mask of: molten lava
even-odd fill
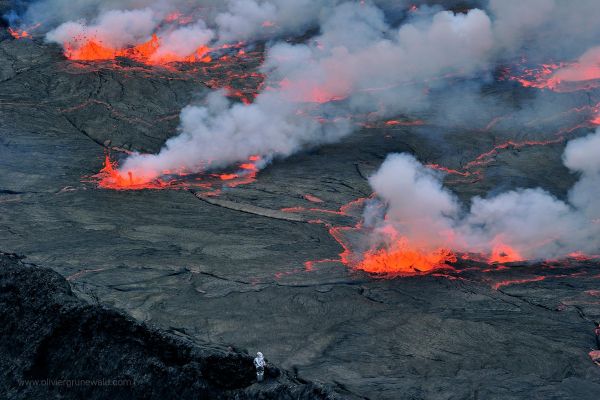
[[[31,37],[30,33],[26,30],[17,30],[9,27],[8,30],[9,33],[13,38],[18,39],[26,38]]]
[[[14,38],[16,39],[31,38],[32,36],[32,31],[36,30],[37,28],[41,26],[41,25],[42,24],[38,23],[21,29],[17,29],[10,27],[8,29],[9,34]]]
[[[162,189],[169,187],[169,182],[161,180],[158,178],[150,180],[142,176],[135,175],[130,171],[126,174],[118,170],[116,161],[111,160],[108,154],[107,154],[104,161],[104,165],[100,172],[93,177],[98,178],[98,186],[105,189],[122,190]]]
[[[322,104],[331,102],[344,100],[350,93],[350,89],[347,83],[342,81],[338,82],[330,82],[324,85],[319,85],[314,82],[306,81],[293,82],[287,79],[280,80],[279,85],[281,90],[285,92],[290,101],[305,103],[313,103]]]
[[[508,80],[516,81],[524,87],[550,90],[558,92],[569,92],[592,89],[600,87],[600,51],[597,49],[592,49],[577,62],[541,64],[540,66],[532,68],[522,68],[521,72],[511,76],[508,70]]]
[[[177,62],[187,63],[198,62],[209,62],[213,59],[207,54],[212,50],[206,46],[200,46],[191,54],[184,56],[180,56],[174,53],[161,51],[161,40],[155,33],[150,40],[146,42],[132,47],[121,49],[117,49],[106,46],[98,39],[85,37],[75,38],[70,42],[64,44],[64,52],[66,57],[71,60],[84,61],[110,60],[121,57],[132,59],[144,64],[159,65]]]
[[[399,274],[415,274],[424,273],[443,268],[448,268],[448,263],[455,262],[458,260],[452,251],[445,249],[440,249],[430,252],[412,248],[406,238],[401,238],[396,241],[390,246],[384,249],[370,250],[365,253],[362,260],[356,268],[372,273]]]
[[[516,262],[523,261],[523,257],[515,250],[509,246],[501,243],[500,243],[493,247],[492,253],[488,261],[491,263],[503,263]]]
[[[186,189],[195,188],[205,190],[209,190],[208,195],[214,195],[220,192],[213,187],[225,182],[223,186],[234,187],[254,182],[259,169],[257,165],[262,159],[258,156],[251,156],[248,161],[238,166],[238,171],[234,173],[210,174],[191,174],[184,171],[164,171],[160,177],[141,171],[130,171],[124,172],[118,169],[117,161],[112,161],[107,153],[104,160],[104,165],[100,172],[93,177],[100,188],[115,190],[141,190],[150,189],[154,190],[169,189]]]

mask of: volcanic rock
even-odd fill
[[[136,398],[159,399],[171,398],[186,399],[208,398],[213,399],[334,399],[335,395],[323,387],[300,381],[274,367],[267,368],[267,381],[256,385],[252,356],[214,344],[195,342],[181,333],[177,335],[148,327],[115,310],[86,302],[76,297],[65,279],[51,270],[24,264],[14,255],[0,254],[0,365],[2,372],[0,388],[3,398],[20,399],[78,398],[95,399],[117,399]]]
[[[344,395],[383,399],[511,399],[530,398],[595,399],[600,391],[600,371],[587,355],[594,345],[593,320],[600,319],[597,262],[581,260],[565,264],[516,264],[505,267],[468,263],[455,264],[456,270],[408,277],[377,277],[352,269],[339,260],[344,249],[329,232],[331,227],[351,227],[360,221],[361,211],[343,213],[338,210],[351,201],[372,195],[366,178],[390,152],[410,152],[423,162],[458,169],[507,140],[552,139],[564,125],[540,125],[524,130],[502,129],[502,122],[482,134],[489,121],[471,120],[472,126],[448,127],[421,114],[424,125],[388,125],[379,120],[340,142],[273,162],[250,184],[223,188],[218,197],[209,199],[192,190],[113,191],[100,189],[91,177],[101,169],[107,149],[119,155],[123,148],[156,152],[165,140],[177,133],[178,111],[190,102],[202,102],[209,88],[225,80],[235,89],[253,91],[258,82],[226,79],[228,71],[257,72],[261,54],[223,66],[216,63],[167,69],[128,62],[84,63],[66,61],[59,47],[43,43],[39,38],[15,40],[6,34],[0,37],[0,240],[4,251],[25,255],[25,261],[48,267],[68,280],[76,296],[101,303],[102,308],[77,301],[59,276],[31,267],[8,266],[1,299],[14,307],[1,310],[15,330],[4,343],[3,368],[3,387],[11,387],[19,377],[43,377],[47,371],[78,372],[71,364],[75,350],[89,356],[82,366],[92,373],[92,351],[107,347],[107,355],[96,354],[102,367],[115,372],[109,360],[120,360],[132,377],[147,386],[150,378],[181,383],[182,397],[189,386],[226,396],[249,396],[260,393],[243,379],[227,394],[221,385],[248,364],[248,355],[209,348],[213,342],[263,352],[272,362],[294,372],[295,379],[283,372],[273,391],[304,394],[301,379],[330,383]],[[463,200],[515,187],[541,187],[562,198],[576,179],[560,163],[564,142],[545,146],[501,147],[471,176],[446,175],[445,184]],[[517,103],[529,92],[507,83],[484,89],[495,101]],[[585,105],[600,92],[539,95],[567,97],[574,106]],[[212,356],[231,367],[213,376],[204,369]],[[26,297],[21,306],[3,291],[16,294],[29,290],[49,303]],[[147,322],[186,338],[180,340],[140,325]],[[590,126],[570,131],[569,138],[588,134]],[[134,318],[138,323],[104,307],[114,307]],[[22,363],[12,349],[26,350]],[[581,122],[561,119],[560,124],[574,126]],[[307,194],[324,201],[315,205]],[[119,354],[137,354],[129,361]],[[91,390],[85,395],[102,397]]]

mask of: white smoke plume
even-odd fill
[[[152,56],[150,60],[156,60],[171,56],[184,57],[194,53],[199,47],[208,45],[214,37],[214,32],[206,27],[203,21],[200,20],[193,24],[172,29],[159,33],[160,41],[160,46]]]
[[[477,197],[473,199],[469,210],[465,212],[456,196],[442,186],[441,177],[419,163],[414,157],[404,154],[391,154],[370,179],[370,185],[387,208],[384,218],[371,215],[373,208],[369,208],[365,218],[375,230],[373,240],[385,246],[385,234],[390,228],[402,235],[410,246],[424,252],[429,252],[444,248],[459,252],[492,254],[498,246],[508,246],[517,252],[522,259],[532,260],[565,257],[574,252],[597,254],[600,250],[600,204],[598,200],[600,193],[600,129],[593,134],[569,142],[563,154],[564,165],[572,171],[581,174],[580,179],[569,192],[567,201],[562,201],[541,189],[518,189],[488,198]]]
[[[552,75],[551,79],[555,80],[557,83],[564,82],[576,82],[593,80],[600,78],[600,45],[587,50],[576,62],[565,66],[555,71]]]
[[[490,20],[484,12],[474,9],[466,15],[440,11],[431,18],[404,25],[397,29],[387,26],[383,12],[375,6],[356,3],[344,3],[321,22],[321,34],[306,44],[279,43],[270,48],[262,70],[268,75],[267,88],[251,105],[229,104],[217,95],[211,97],[207,106],[191,106],[182,111],[181,135],[169,140],[158,155],[134,155],[126,160],[121,171],[131,171],[137,176],[155,177],[165,171],[181,168],[197,171],[208,166],[217,167],[244,160],[253,155],[284,157],[304,148],[338,140],[352,131],[347,116],[351,113],[366,113],[376,111],[386,115],[420,107],[425,87],[439,85],[442,81],[435,81],[442,74],[469,76],[478,73],[488,65],[486,61],[493,44]],[[311,116],[311,110],[321,103],[329,103],[318,110],[334,119],[329,123],[320,123]]]
[[[45,23],[49,40],[65,44],[70,37],[94,34],[116,47],[140,44],[159,31],[167,52],[182,56],[203,44],[260,40],[270,41],[262,71],[267,75],[265,89],[250,106],[228,101],[223,92],[212,93],[203,105],[190,105],[181,112],[180,134],[168,140],[159,154],[135,154],[126,159],[120,170],[149,180],[172,171],[196,172],[221,167],[259,155],[266,159],[286,156],[309,147],[337,141],[352,132],[356,118],[373,112],[381,118],[428,108],[428,91],[443,90],[448,94],[436,113],[470,116],[491,103],[481,101],[478,90],[499,62],[521,57],[526,60],[561,60],[580,57],[579,61],[557,70],[553,77],[568,82],[598,77],[600,10],[597,0],[564,1],[560,0],[488,0],[483,8],[457,14],[427,5],[392,19],[385,11],[399,5],[407,11],[410,2],[378,1],[252,0],[205,1],[201,3],[150,0],[98,1],[41,0],[28,9],[25,20]],[[418,245],[434,248],[449,245],[455,250],[489,253],[501,243],[517,250],[525,258],[563,256],[573,251],[597,252],[599,180],[600,173],[594,153],[598,151],[599,134],[570,142],[564,153],[565,166],[582,176],[563,202],[541,189],[513,190],[493,198],[475,198],[466,212],[453,194],[442,187],[438,178],[409,156],[391,156],[370,182],[388,206],[388,223]],[[174,9],[194,16],[183,26],[165,25],[165,16]],[[297,45],[275,39],[302,34],[313,27],[318,33]],[[519,118],[534,112],[542,115],[546,105],[537,105],[534,101],[521,109]],[[469,102],[469,113],[462,111]]]
[[[216,15],[215,19],[216,27],[220,41],[225,42],[267,40],[287,36],[301,35],[313,28],[319,28],[319,22],[334,12],[334,8],[345,2],[341,0],[331,0],[326,2],[319,0],[229,0],[226,4],[226,9]],[[401,10],[405,11],[412,3],[408,0],[374,0],[373,3],[381,9],[388,11]]]
[[[275,38],[285,35],[300,35],[312,28],[317,28],[320,17],[325,15],[344,0],[332,0],[325,2],[318,0],[296,0],[292,1],[280,0],[203,0],[197,1],[177,0],[40,0],[31,3],[20,16],[14,15],[11,19],[20,20],[23,26],[41,23],[44,30],[49,31],[64,23],[95,20],[100,15],[110,11],[131,11],[145,9],[151,9],[156,15],[161,16],[176,12],[195,22],[202,18],[217,32],[221,42],[250,41]],[[420,2],[411,2],[407,0],[374,0],[375,4],[386,10],[405,10],[411,4]]]
[[[588,0],[567,1],[559,0],[490,0],[488,8],[490,14],[494,20],[494,29],[498,48],[511,54],[525,55],[529,58],[556,59],[572,58],[581,55],[587,48],[598,44],[598,37],[600,33],[600,26],[596,22],[600,17],[600,8],[597,0]]]
[[[103,13],[90,24],[83,21],[63,23],[55,29],[47,33],[46,37],[48,41],[60,44],[82,42],[87,38],[94,38],[99,42],[114,48],[120,48],[137,44],[148,40],[157,27],[160,20],[150,8],[124,11],[114,10]]]
[[[281,0],[260,1],[256,0],[230,0],[227,9],[216,16],[215,20],[218,27],[220,40],[224,42],[237,41],[249,41],[274,37],[284,34],[295,35],[304,33],[306,29],[314,25],[320,15],[331,10],[335,3],[331,1],[331,5],[323,4],[324,2],[317,0],[299,0],[295,1]]]

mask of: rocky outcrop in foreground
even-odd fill
[[[256,384],[251,355],[210,344],[201,344],[144,325],[117,311],[85,302],[74,295],[67,280],[51,270],[22,263],[18,256],[0,253],[0,398],[21,399],[138,399],[205,399],[333,399],[338,397],[326,388],[293,378],[290,374],[274,367],[268,368],[266,382]]]

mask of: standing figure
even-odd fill
[[[254,364],[256,368],[257,380],[258,382],[262,382],[264,377],[264,371],[266,362],[265,361],[262,353],[261,352],[257,352],[257,356],[254,360]]]

